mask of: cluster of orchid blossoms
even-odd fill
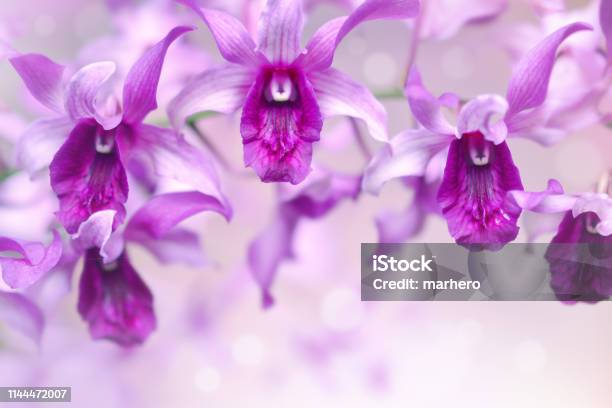
[[[245,164],[261,182],[278,183],[278,202],[273,222],[250,244],[246,262],[262,292],[264,307],[274,304],[271,288],[280,264],[293,257],[294,234],[301,220],[322,218],[341,202],[364,193],[377,194],[387,181],[400,177],[415,194],[405,213],[383,213],[376,219],[380,242],[404,242],[420,232],[427,214],[443,215],[453,240],[474,250],[496,250],[517,238],[521,211],[562,215],[554,242],[573,244],[588,243],[611,252],[612,208],[610,176],[603,177],[595,192],[568,194],[553,179],[544,192],[526,193],[506,138],[524,137],[548,146],[577,130],[612,118],[599,108],[612,83],[612,0],[603,0],[577,16],[575,11],[566,11],[561,1],[527,0],[537,12],[541,25],[528,31],[533,38],[520,44],[505,44],[515,62],[506,97],[487,93],[467,100],[449,92],[435,98],[425,87],[418,68],[418,43],[451,37],[466,24],[490,22],[506,10],[507,0],[453,2],[406,0],[329,1],[349,13],[326,23],[301,47],[304,18],[320,1],[281,0],[220,2],[187,0],[150,2],[137,7],[127,0],[111,0],[108,7],[117,15],[119,38],[106,38],[88,46],[72,64],[62,65],[41,54],[20,52],[0,41],[0,57],[10,63],[44,115],[29,125],[5,108],[0,113],[0,214],[1,318],[30,337],[40,339],[45,317],[36,300],[48,280],[60,279],[68,289],[76,264],[82,265],[78,291],[78,311],[94,339],[109,339],[125,347],[143,343],[156,327],[153,295],[130,261],[128,250],[133,244],[146,248],[162,263],[188,260],[197,265],[200,251],[197,233],[178,224],[201,212],[216,212],[230,221],[233,211],[220,185],[217,152],[199,149],[184,136],[211,112],[232,115],[238,111]],[[368,89],[332,66],[337,46],[358,24],[377,19],[405,20],[413,35],[396,45],[410,47],[404,90],[416,125],[388,139],[385,108]],[[313,148],[320,139],[325,118],[338,115],[350,118],[356,143],[364,145],[358,120],[380,147],[360,174],[343,174],[313,163]],[[563,300],[600,300],[612,295],[610,256],[585,266],[583,259],[551,265],[553,287],[563,293],[583,293],[580,298],[558,296]],[[215,66],[187,37],[196,28],[181,24],[198,19],[208,28],[225,63]],[[171,95],[164,127],[146,123],[157,108],[157,93]],[[160,20],[150,33],[139,26],[138,14],[148,6]],[[176,48],[185,59],[164,61],[169,47]],[[553,68],[561,62],[575,68],[558,76]],[[90,55],[105,56],[111,61],[91,62]],[[159,83],[163,65],[166,79]]]

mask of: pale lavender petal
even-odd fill
[[[293,0],[267,0],[266,6],[261,15],[258,28],[258,50],[264,53],[271,63],[283,63],[288,64],[292,62],[300,51],[300,42],[303,26],[303,17],[302,2]]]
[[[608,57],[608,61],[612,62],[612,0],[601,0],[600,8],[599,13],[599,19],[602,30],[606,40],[606,48]]]
[[[121,254],[123,247],[121,240],[111,240],[111,236],[115,222],[115,217],[117,213],[115,210],[103,210],[94,213],[85,221],[80,225],[77,233],[73,235],[73,243],[78,251],[85,251],[92,248],[99,248],[99,253],[105,263],[112,262]]]
[[[465,24],[487,21],[495,18],[507,8],[508,4],[508,0],[465,0],[461,1],[451,0],[427,0],[422,2],[421,7],[420,25],[419,30],[420,38],[429,39],[434,38],[438,40],[452,38]]]
[[[60,113],[64,113],[62,102],[62,93],[64,66],[58,64],[43,55],[37,54],[25,54],[10,58],[10,62],[22,79],[32,95],[42,104],[53,111]]]
[[[396,178],[410,176],[424,176],[430,160],[439,152],[447,148],[454,138],[453,136],[433,133],[425,129],[417,130],[407,130],[397,135],[375,155],[365,171],[363,181],[363,190],[373,194],[378,194],[385,183]]]
[[[6,293],[0,292],[0,322],[21,333],[36,343],[40,343],[44,326],[44,317],[42,312],[39,307],[23,295],[16,293]]]
[[[506,140],[507,132],[507,128],[503,120],[503,118],[508,108],[508,105],[505,99],[497,95],[481,95],[467,102],[461,109],[457,119],[457,135],[460,136],[464,134],[477,131],[483,134],[485,139],[497,144],[501,143]]]
[[[523,209],[540,213],[556,213],[565,212],[574,207],[577,199],[575,196],[565,194],[561,185],[557,180],[552,179],[548,181],[547,190],[540,192],[512,191],[508,193],[508,199],[513,201],[517,205]]]
[[[405,90],[412,113],[417,121],[425,128],[435,133],[451,135],[455,134],[455,129],[448,122],[445,118],[441,110],[442,106],[440,100],[436,98],[424,87],[420,74],[416,68],[412,68],[409,74]]]
[[[59,262],[62,252],[62,241],[58,231],[53,231],[53,240],[46,248],[42,243],[36,242],[19,241],[4,237],[0,237],[0,253],[5,251],[17,253],[18,257],[0,256],[0,265],[2,272],[2,279],[11,289],[23,289],[28,287],[35,283],[55,266]]]
[[[385,211],[376,217],[376,225],[378,233],[378,242],[383,243],[401,243],[413,238],[422,231],[428,215],[439,211],[436,201],[436,194],[438,187],[438,183],[428,183],[421,177],[414,179],[411,183],[414,188],[414,195],[412,200],[404,210],[398,211]]]
[[[94,118],[107,129],[111,129],[117,126],[121,118],[119,115],[108,118],[99,113],[99,105],[105,102],[99,99],[104,87],[107,86],[108,81],[116,71],[116,65],[112,62],[96,62],[88,65],[82,68],[74,74],[70,80],[66,91],[65,108],[68,114],[74,122],[82,118]]]
[[[193,191],[185,192],[168,193],[155,196],[136,212],[129,222],[125,232],[126,238],[132,240],[138,240],[138,234],[144,233],[153,238],[160,238],[169,232],[178,224],[184,220],[196,214],[207,211],[217,212],[222,215],[228,220],[231,218],[231,211],[221,202],[217,198]]]
[[[256,51],[256,45],[242,23],[231,15],[217,11],[199,7],[194,0],[176,0],[179,2],[193,9],[209,28],[216,42],[218,48],[223,57],[230,62],[250,66],[254,66],[259,65],[265,61],[265,57]]]
[[[510,119],[518,113],[527,109],[534,108],[542,104],[545,100],[548,88],[549,81],[555,60],[557,49],[567,37],[578,31],[585,30],[591,30],[590,26],[584,23],[573,23],[558,30],[551,34],[527,53],[519,62],[515,67],[508,87],[507,96],[509,107],[506,117]]]
[[[323,70],[330,67],[333,61],[335,51],[338,45],[347,34],[360,24],[366,21],[378,19],[401,19],[415,17],[419,12],[419,0],[366,0],[362,5],[357,8],[347,17],[343,17],[332,20],[321,27],[314,35],[307,45],[304,53],[298,57],[298,63],[308,70]]]
[[[340,115],[348,116],[363,120],[368,127],[369,132],[374,139],[381,141],[387,141],[387,115],[383,106],[366,87],[356,82],[340,71],[330,68],[324,71],[311,72],[308,77],[314,88],[321,113],[325,117]]]
[[[19,167],[25,169],[32,176],[37,175],[40,171],[49,166],[55,154],[68,137],[74,125],[71,119],[66,116],[47,119],[40,119],[32,123],[24,132],[20,138],[16,147],[17,163]]]
[[[247,94],[257,74],[251,69],[241,66],[232,64],[210,69],[195,77],[187,83],[183,89],[169,104],[168,112],[171,122],[176,129],[181,128],[188,117],[196,113],[210,111],[228,114],[237,111],[244,103]]]
[[[209,196],[215,197],[229,209],[229,204],[221,189],[219,178],[211,158],[192,146],[184,140],[182,136],[174,131],[143,124],[134,130],[136,135],[134,148],[138,148],[149,160],[158,176],[175,180],[185,185],[191,190],[195,190]]]
[[[573,215],[575,218],[584,213],[594,213],[598,216],[599,221],[595,227],[595,229],[600,235],[607,236],[612,235],[612,200],[608,195],[604,194],[589,193],[581,195],[576,201],[574,208],[572,210]]]
[[[146,115],[157,108],[157,101],[156,99],[157,89],[166,53],[171,44],[182,35],[194,29],[192,27],[180,26],[171,30],[166,37],[152,47],[147,50],[131,68],[125,80],[123,91],[123,119],[126,123],[135,124],[142,122]]]

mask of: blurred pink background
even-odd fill
[[[612,403],[610,383],[612,362],[611,303],[569,306],[554,302],[418,303],[362,303],[359,297],[360,243],[377,241],[373,217],[385,208],[401,209],[409,202],[411,193],[396,182],[386,186],[380,197],[362,195],[357,202],[346,202],[324,219],[301,224],[296,241],[297,259],[282,266],[273,290],[277,304],[267,312],[260,308],[259,291],[246,270],[245,255],[249,242],[269,223],[274,211],[274,188],[251,177],[223,175],[225,188],[234,205],[235,217],[230,224],[215,216],[201,215],[187,222],[201,232],[210,267],[199,270],[178,266],[162,267],[146,252],[131,249],[132,261],[154,293],[159,328],[143,347],[125,351],[108,342],[93,342],[76,311],[76,291],[47,311],[48,325],[40,351],[0,327],[0,385],[39,385],[72,386],[73,407],[253,407],[374,406],[530,408],[534,407],[609,407]],[[537,21],[523,1],[516,0],[496,23],[466,27],[449,40],[422,43],[417,63],[429,88],[436,94],[451,90],[466,98],[482,93],[503,93],[510,74],[510,61],[496,41],[510,27]],[[42,52],[60,61],[70,61],[91,40],[110,33],[110,14],[102,0],[23,0],[0,3],[0,33],[9,32],[20,52]],[[568,192],[590,190],[601,173],[612,166],[612,133],[601,125],[574,134],[553,148],[546,149],[526,140],[509,142],[527,190],[541,190],[550,176],[560,180]],[[410,38],[410,28],[402,22],[371,22],[358,29],[341,45],[334,64],[375,91],[383,91],[401,84]],[[316,156],[335,169],[358,173],[366,164],[355,145],[344,146],[333,131],[343,120],[327,122]],[[238,170],[243,166],[238,120],[218,117],[202,125],[205,132]],[[0,66],[0,102],[30,118],[34,116],[23,109],[22,84],[6,62]],[[391,135],[413,124],[406,100],[384,100],[389,113]],[[431,217],[417,242],[451,242],[443,219]],[[306,25],[306,38],[323,22],[344,13],[338,8],[324,5],[315,9]],[[200,29],[190,35],[214,60],[219,61],[209,34],[193,16],[185,16]],[[163,121],[164,113],[160,109],[154,120]],[[162,106],[172,95],[161,95]],[[574,1],[571,6],[585,5],[587,1]]]

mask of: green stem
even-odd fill
[[[391,89],[375,93],[374,96],[378,99],[386,100],[393,99],[403,99],[405,98],[403,90],[399,88],[393,88],[395,89]]]

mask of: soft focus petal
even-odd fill
[[[203,194],[217,198],[224,206],[230,208],[227,199],[221,190],[219,178],[211,158],[205,155],[185,141],[182,136],[173,131],[144,124],[135,129],[135,148],[146,154],[150,161],[158,177],[173,179]]]
[[[561,185],[557,180],[551,179],[548,183],[547,190],[540,192],[512,191],[508,194],[508,199],[513,200],[514,203],[523,209],[540,213],[554,213],[565,212],[573,208],[576,202],[577,197],[565,194]]]
[[[506,139],[507,133],[507,128],[503,121],[503,117],[508,109],[508,105],[504,98],[497,95],[481,95],[467,102],[461,109],[457,119],[457,134],[460,135],[477,131],[483,134],[486,140],[490,141],[496,144],[502,143]]]
[[[26,170],[32,176],[36,175],[40,171],[49,166],[54,156],[61,146],[65,141],[73,128],[74,124],[70,118],[63,116],[62,117],[47,119],[40,119],[32,123],[24,132],[20,138],[16,148],[17,162],[18,166]]]
[[[248,251],[248,259],[250,271],[262,292],[262,301],[264,308],[273,305],[273,298],[270,292],[271,287],[282,263],[293,257],[293,237],[299,220],[303,217],[314,219],[320,218],[326,215],[345,199],[355,199],[359,193],[360,178],[356,176],[337,174],[318,169],[305,182],[297,186],[283,185],[281,191],[279,207],[273,221],[250,245]]]
[[[303,17],[302,2],[293,0],[267,0],[265,8],[260,17],[258,39],[258,50],[262,52],[268,59],[271,63],[291,63],[300,51],[300,39],[303,27]]]
[[[182,221],[200,212],[211,211],[219,213],[229,220],[231,213],[229,209],[215,197],[209,196],[195,191],[193,192],[186,192],[168,193],[155,196],[136,212],[129,222],[126,228],[125,235],[127,239],[138,240],[139,233],[144,233],[153,238],[161,238]]]
[[[423,85],[420,74],[416,68],[412,68],[409,74],[405,90],[412,113],[417,121],[425,128],[435,133],[444,134],[454,134],[455,130],[444,117],[441,110],[442,106],[440,100],[434,97]]]
[[[338,45],[347,34],[360,24],[368,20],[383,19],[399,19],[415,17],[419,12],[419,0],[367,0],[348,16],[335,19],[330,21],[322,26],[313,36],[307,45],[304,53],[298,59],[298,63],[308,70],[323,70],[330,67],[333,61],[335,51]]]
[[[363,190],[376,195],[386,182],[395,178],[409,176],[423,176],[431,159],[439,152],[445,149],[453,140],[453,136],[436,134],[424,129],[417,130],[407,130],[396,136],[375,155],[365,171],[363,181]]]
[[[496,17],[506,9],[508,5],[508,0],[465,0],[461,1],[451,0],[424,0],[421,5],[421,11],[419,32],[420,38],[427,39],[434,38],[439,40],[451,38],[463,26],[472,22],[488,21]]]
[[[247,94],[256,76],[252,69],[236,65],[224,65],[206,71],[190,80],[183,89],[170,103],[167,111],[173,126],[177,129],[181,128],[188,117],[198,112],[213,111],[228,114],[237,111],[244,103]]]
[[[244,148],[244,164],[253,168],[263,182],[289,182],[297,185],[307,176],[311,169],[312,153],[312,144],[319,140],[323,122],[314,90],[308,80],[300,70],[279,71],[271,69],[262,71],[249,91],[242,114],[240,127]],[[281,94],[272,95],[272,88]],[[282,100],[274,100],[275,96]]]
[[[193,9],[209,28],[216,42],[218,48],[223,57],[230,62],[250,66],[261,64],[265,59],[260,54],[255,51],[256,45],[242,23],[232,16],[222,12],[199,7],[194,0],[176,0],[179,2]]]
[[[116,65],[112,62],[96,62],[88,65],[82,68],[73,75],[68,84],[66,93],[65,108],[68,114],[72,120],[76,121],[82,118],[94,118],[106,129],[113,129],[120,121],[120,116],[108,117],[100,113],[99,106],[106,101],[100,101],[104,88],[116,70]]]
[[[200,239],[197,233],[176,227],[159,238],[153,238],[147,233],[141,233],[133,230],[129,231],[129,239],[147,249],[160,263],[167,264],[181,263],[193,267],[201,267],[207,264],[207,259],[201,245]]]
[[[516,238],[519,229],[517,223],[521,209],[505,199],[509,191],[523,189],[518,169],[514,164],[509,148],[505,142],[497,145],[485,140],[481,133],[463,135],[462,139],[453,141],[449,150],[447,162],[437,199],[448,225],[449,231],[458,244],[471,248],[496,250]]]
[[[46,247],[41,243],[35,242],[19,241],[4,237],[0,237],[0,253],[7,252],[17,253],[18,257],[6,256],[0,256],[0,265],[4,282],[11,288],[16,289],[23,289],[35,283],[55,266],[59,262],[62,252],[62,241],[58,231],[53,231],[53,241]]]
[[[79,315],[88,323],[91,336],[95,339],[108,339],[124,347],[128,347],[142,344],[156,328],[156,319],[153,307],[153,297],[149,289],[134,269],[125,253],[120,256],[116,262],[109,264],[104,264],[95,247],[86,253],[83,271],[80,282],[78,306]]]
[[[36,343],[40,343],[44,326],[44,317],[42,312],[38,306],[21,294],[15,293],[6,293],[0,292],[0,322],[21,333]]]
[[[593,213],[597,215],[600,221],[595,226],[595,230],[599,235],[608,236],[612,234],[612,200],[608,195],[604,194],[589,193],[581,195],[576,201],[575,205],[572,212],[574,217],[578,217],[580,214],[587,213]]]
[[[58,113],[63,113],[62,96],[62,82],[64,70],[64,66],[58,64],[43,55],[37,54],[25,54],[10,58],[10,62],[22,79],[30,92],[39,102],[48,108]]]
[[[608,299],[612,294],[612,236],[605,237],[589,231],[594,221],[592,214],[582,214],[574,217],[571,212],[567,212],[561,224],[546,253],[546,260],[550,263],[551,281],[551,287],[559,300],[570,303],[578,301],[595,302]]]
[[[312,83],[322,115],[326,117],[341,115],[362,119],[366,124],[372,137],[380,141],[387,141],[387,115],[383,106],[366,87],[356,82],[345,74],[332,68],[323,71],[311,73],[308,77]]]
[[[612,63],[612,0],[601,0],[600,8],[599,13],[599,19],[602,30],[606,40],[606,48],[609,62]]]
[[[297,219],[293,213],[281,213],[275,216],[274,221],[250,245],[248,249],[248,262],[251,273],[259,287],[262,293],[262,305],[266,308],[273,305],[274,300],[271,294],[271,288],[277,273],[278,269],[282,262],[292,257],[292,243],[296,225]]]
[[[185,33],[193,30],[193,28],[184,26],[180,26],[171,30],[165,38],[146,51],[142,57],[133,65],[128,74],[125,81],[123,91],[123,120],[127,123],[135,124],[141,122],[146,116],[150,112],[157,108],[157,101],[156,99],[157,89],[166,53],[170,45],[178,38]]]
[[[438,187],[438,183],[428,183],[421,177],[415,178],[413,199],[405,209],[401,211],[386,211],[376,217],[376,226],[378,233],[378,242],[383,243],[398,243],[405,242],[414,237],[421,232],[425,224],[426,219],[429,214],[438,212],[437,204],[435,198]]]
[[[88,219],[91,214],[101,210],[111,209],[117,211],[115,219],[115,227],[122,223],[126,214],[124,204],[127,200],[129,190],[126,173],[120,157],[120,149],[115,147],[109,151],[97,152],[98,138],[102,130],[96,122],[89,120],[82,120],[73,130],[67,140],[55,156],[50,166],[50,175],[51,185],[60,201],[60,208],[57,214],[58,218],[70,234],[76,233],[81,223]]]
[[[555,60],[557,49],[566,38],[577,31],[586,30],[591,30],[590,26],[584,23],[574,23],[561,28],[548,36],[525,55],[521,59],[514,69],[508,86],[507,97],[509,108],[506,116],[509,120],[518,113],[527,109],[535,108],[543,103],[546,97],[550,77]]]

